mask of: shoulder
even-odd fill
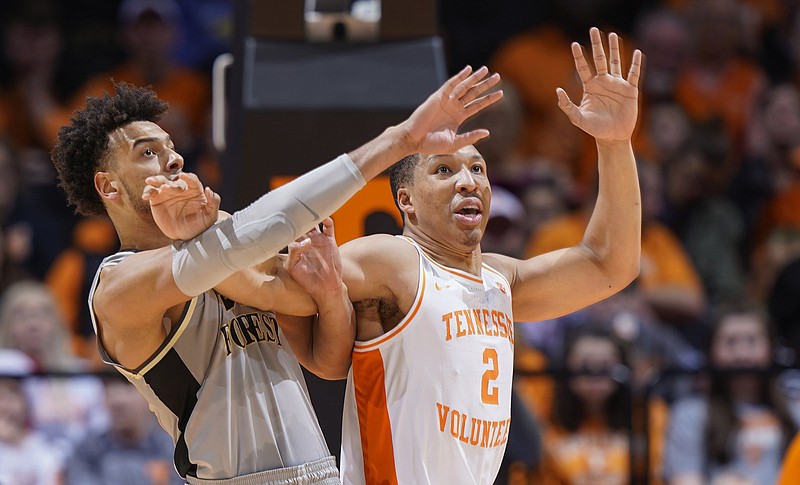
[[[358,301],[368,298],[392,299],[398,295],[404,295],[416,287],[418,276],[418,264],[419,258],[416,247],[402,238],[382,234],[363,237],[344,244],[341,248],[343,267],[343,278],[353,301]]]
[[[508,282],[513,286],[516,272],[516,266],[519,261],[518,259],[495,253],[484,253],[482,256],[483,262],[490,267],[503,275]]]
[[[377,234],[358,238],[350,241],[341,246],[340,250],[344,259],[355,259],[363,262],[374,261],[384,264],[391,264],[395,263],[399,260],[405,263],[408,258],[417,258],[417,251],[411,243],[399,237],[386,234]]]

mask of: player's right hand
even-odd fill
[[[175,178],[171,179],[163,175],[148,177],[145,181],[146,185],[143,191],[142,198],[150,203],[151,212],[156,223],[163,233],[172,240],[185,240],[193,238],[207,229],[217,221],[219,214],[220,196],[207,187],[203,187],[197,176],[191,173],[181,172]]]

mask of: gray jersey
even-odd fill
[[[180,475],[205,479],[225,479],[262,471],[297,466],[331,456],[311,404],[301,367],[279,328],[275,314],[240,305],[210,290],[194,298],[187,303],[179,323],[173,326],[162,346],[137,369],[127,369],[112,360],[100,343],[100,353],[104,361],[113,365],[134,384],[145,397],[161,425],[175,441],[175,466]],[[96,332],[98,328],[92,305],[92,299],[103,267],[116,264],[134,252],[122,251],[103,260],[94,279],[89,296],[89,306]]]

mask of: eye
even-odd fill
[[[478,164],[477,164],[473,166],[472,167],[472,172],[475,173],[479,174],[484,172],[484,169],[482,165]]]
[[[438,174],[445,174],[450,172],[450,168],[444,165],[440,165],[442,166],[437,167],[436,172]]]
[[[156,153],[153,149],[149,148],[145,148],[142,153],[143,156],[146,157],[152,157],[156,155]]]

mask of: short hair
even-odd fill
[[[414,171],[421,158],[420,154],[412,154],[402,159],[390,167],[388,174],[393,198],[396,206],[404,219],[405,215],[400,209],[397,197],[398,189],[402,186],[413,186]]]
[[[157,122],[168,109],[167,103],[159,99],[151,88],[138,87],[124,82],[113,83],[115,91],[113,95],[105,94],[101,97],[89,97],[84,109],[75,112],[70,125],[60,127],[57,141],[51,155],[52,161],[58,173],[59,185],[66,193],[68,203],[76,208],[77,213],[85,215],[106,214],[106,209],[94,186],[94,174],[102,167],[108,155],[109,135],[119,128],[136,121],[146,121]]]

